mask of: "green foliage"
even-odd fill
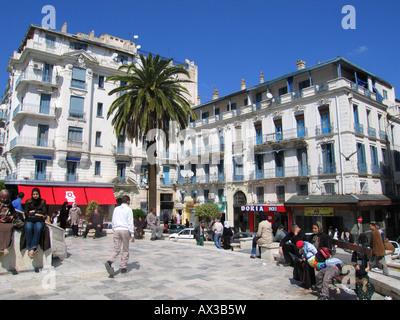
[[[133,211],[133,215],[134,219],[138,219],[139,215],[140,216],[145,218],[146,217],[146,213],[143,211],[139,209],[134,209],[136,210],[131,210]]]
[[[6,189],[6,187],[4,181],[0,181],[0,191]]]
[[[220,217],[221,213],[217,205],[213,203],[204,203],[197,208],[195,214],[193,214],[199,218],[199,220],[204,220],[208,222],[218,217]]]
[[[93,212],[94,214],[94,210],[99,209],[100,209],[99,201],[98,203],[96,200],[93,200],[89,202],[85,213],[85,216],[90,216]]]

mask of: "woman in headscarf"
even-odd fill
[[[70,205],[69,207],[67,200],[62,206],[60,210],[59,218],[58,219],[58,223],[59,227],[65,230],[66,228],[66,226],[69,215]]]
[[[42,230],[45,224],[47,214],[47,210],[46,201],[41,198],[40,191],[37,187],[32,189],[31,199],[28,199],[25,204],[25,213],[26,221],[25,225],[26,247],[27,248],[29,257],[33,258],[36,252]]]
[[[78,237],[79,225],[80,220],[81,212],[80,208],[78,207],[76,203],[73,203],[72,207],[69,212],[70,214],[70,223],[72,230],[72,234],[74,238]]]
[[[324,233],[323,231],[323,227],[321,222],[318,221],[313,224],[313,234],[311,237],[311,241],[310,241],[317,249],[326,248],[332,249],[332,243],[331,239],[328,234]]]
[[[226,250],[232,250],[233,252],[233,248],[231,245],[231,238],[233,235],[233,233],[231,229],[228,221],[225,221],[224,223],[224,227],[222,237],[222,247]]]

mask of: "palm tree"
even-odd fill
[[[123,85],[110,91],[108,95],[119,94],[113,102],[107,114],[107,118],[113,116],[112,123],[117,136],[125,135],[129,141],[138,143],[146,138],[148,132],[153,129],[160,129],[165,131],[170,121],[176,121],[182,130],[188,126],[188,113],[192,118],[196,117],[186,97],[188,90],[181,84],[190,82],[188,72],[182,65],[172,66],[173,59],[163,59],[159,55],[153,56],[150,52],[148,57],[140,56],[140,63],[121,66],[118,70],[126,72],[108,77],[107,81],[119,82]],[[156,164],[149,161],[149,208],[156,207],[157,199]],[[147,143],[147,151],[157,141],[155,136]],[[179,79],[180,74],[186,76],[187,80]]]

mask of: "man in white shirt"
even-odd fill
[[[218,249],[223,249],[223,247],[221,245],[221,239],[223,231],[223,227],[224,228],[220,221],[220,218],[217,218],[216,221],[212,227],[212,229],[214,232],[214,243]]]
[[[129,239],[133,242],[135,241],[134,234],[134,229],[133,214],[132,210],[129,206],[130,204],[130,200],[129,196],[124,196],[122,199],[122,204],[114,209],[112,220],[112,226],[114,233],[113,237],[114,243],[114,250],[112,255],[105,264],[106,269],[110,276],[114,276],[114,270],[112,267],[112,263],[114,262],[121,251],[122,246],[122,252],[120,265],[121,273],[127,273],[127,265],[129,257]]]

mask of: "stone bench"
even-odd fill
[[[0,273],[31,271],[37,271],[43,268],[51,267],[53,257],[63,259],[67,257],[67,248],[65,242],[65,230],[56,226],[45,223],[49,229],[51,242],[51,248],[43,252],[39,245],[37,252],[33,258],[29,258],[27,249],[20,250],[21,232],[15,230],[13,234],[13,243],[7,255],[0,255]]]
[[[8,249],[9,253],[5,255],[0,255],[0,273],[10,273],[8,272],[16,273],[24,271],[37,271],[43,268],[51,267],[52,263],[52,251],[53,250],[49,249],[44,252],[39,246],[34,258],[29,258],[27,249],[20,251],[21,231],[14,231],[13,236],[13,243],[10,249]]]
[[[279,242],[274,242],[268,245],[258,246],[260,248],[261,252],[261,259],[263,259],[269,261],[275,261],[275,260],[277,256],[279,260],[279,253],[277,253],[279,249]]]

